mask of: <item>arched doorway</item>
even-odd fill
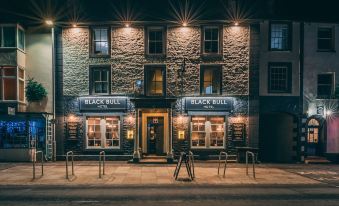
[[[307,124],[307,155],[310,156],[323,156],[324,154],[324,142],[325,142],[321,124],[321,122],[317,119],[313,117],[311,118],[310,118]]]

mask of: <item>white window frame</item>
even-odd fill
[[[16,102],[25,103],[26,101],[25,90],[26,86],[25,81],[25,69],[17,66],[1,66],[0,71],[1,73],[0,78],[1,90],[2,90],[0,94],[3,96],[0,96],[0,102]],[[15,69],[16,69],[16,75],[15,77],[17,90],[16,88],[16,99],[14,100],[4,100],[4,90],[3,75],[3,71],[2,67],[9,67]],[[20,101],[19,96],[19,81],[23,81],[24,85],[24,101]],[[19,78],[19,71],[20,69],[23,70],[24,74],[24,78]],[[14,77],[10,78],[13,79],[14,79]]]
[[[121,116],[119,115],[112,115],[102,116],[98,116],[92,115],[94,116],[86,116],[86,149],[120,149],[121,145],[122,136],[121,135]],[[106,118],[110,118],[108,117],[115,117],[119,119],[117,126],[118,125],[119,144],[118,146],[106,147]],[[88,131],[89,127],[88,120],[90,118],[100,118],[100,129],[101,137],[100,142],[101,140],[101,145],[99,146],[89,146],[88,143],[89,140],[88,135]]]
[[[204,36],[202,44],[203,46],[203,54],[220,54],[221,53],[220,42],[220,27],[216,26],[204,26],[203,29],[203,36]],[[217,29],[218,31],[218,37],[217,41],[218,41],[217,45],[218,47],[218,51],[216,53],[214,52],[206,52],[205,49],[205,43],[206,41],[211,42],[216,41],[214,40],[206,40],[206,36],[205,33],[206,29]]]

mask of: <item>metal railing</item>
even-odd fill
[[[225,156],[224,169],[223,176],[225,179],[225,174],[227,166],[228,154],[225,152],[220,152],[219,157],[218,170],[218,174],[219,176],[219,172],[221,163],[221,159],[223,155]]]
[[[196,178],[195,177],[195,173],[194,160],[194,156],[193,152],[189,151],[189,156],[188,154],[189,158],[189,163],[192,175],[192,179]]]
[[[68,169],[69,161],[69,156],[71,156],[71,160],[72,172],[72,176],[74,176],[74,155],[73,151],[70,151],[66,153],[66,179],[70,180],[69,175]]]
[[[33,161],[33,180],[36,179],[36,166],[37,154],[41,153],[41,176],[40,176],[41,178],[44,174],[44,167],[43,169],[44,165],[43,152],[41,151],[36,151],[34,152]]]
[[[253,152],[247,151],[246,152],[246,175],[248,175],[248,157],[251,156],[252,158],[253,175],[253,178],[255,178],[255,154]]]
[[[102,175],[105,175],[105,151],[101,151],[99,154],[99,178],[102,178]]]

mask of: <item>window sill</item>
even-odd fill
[[[325,53],[336,53],[336,50],[332,49],[317,49],[316,52]]]
[[[209,59],[207,58],[214,59],[222,59],[222,57],[223,57],[221,53],[204,53],[200,55],[202,56],[201,57],[204,59]]]
[[[116,147],[108,148],[97,147],[89,148],[88,147],[84,150],[87,151],[107,151],[116,150],[114,151],[119,150],[120,150],[120,147]]]
[[[145,54],[145,57],[148,58],[166,58],[166,54],[164,53],[160,54]]]
[[[90,54],[89,57],[92,58],[110,58],[111,57],[110,54],[104,55],[97,54],[99,55],[94,54]]]
[[[292,50],[290,49],[284,50],[274,49],[270,49],[267,51],[274,52],[292,52]]]

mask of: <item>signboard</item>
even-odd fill
[[[66,126],[67,130],[67,138],[70,139],[78,139],[80,135],[79,134],[80,130],[79,126],[80,126],[78,122],[68,122]]]
[[[99,97],[80,97],[79,100],[80,110],[83,111],[107,111],[122,110],[126,110],[127,108],[127,98],[125,97],[111,97],[107,96],[103,97],[97,96]]]
[[[317,115],[322,115],[323,117],[325,113],[324,112],[324,106],[317,106]]]
[[[232,140],[235,141],[244,141],[245,137],[245,124],[241,123],[233,123],[232,125],[231,123],[232,136]]]
[[[195,111],[229,111],[233,109],[233,102],[232,98],[226,97],[189,97],[187,98],[186,99],[186,110]]]
[[[8,115],[15,115],[15,108],[11,107],[8,107]]]

